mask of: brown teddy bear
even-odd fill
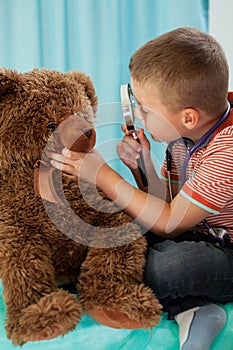
[[[47,340],[66,333],[75,328],[80,319],[82,313],[88,313],[101,323],[111,327],[132,329],[141,328],[150,328],[160,321],[161,307],[151,290],[142,283],[143,266],[145,261],[146,243],[139,226],[132,222],[128,215],[121,211],[92,184],[80,181],[49,166],[49,155],[53,152],[60,152],[64,146],[78,151],[87,152],[95,145],[95,131],[93,127],[97,108],[97,98],[90,78],[80,72],[75,71],[64,73],[42,69],[24,73],[1,68],[0,73],[0,231],[0,275],[4,290],[3,295],[7,309],[6,331],[13,344],[21,345],[28,341]],[[78,297],[61,288],[61,284],[72,282],[77,285]]]

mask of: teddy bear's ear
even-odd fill
[[[19,73],[13,70],[6,69],[2,68],[1,70],[0,68],[0,100],[2,100],[5,95],[10,93],[10,94],[14,92],[18,86],[19,84]]]
[[[98,101],[94,87],[90,77],[83,73],[79,71],[69,71],[71,72],[67,72],[66,74],[74,79],[80,84],[82,84],[85,89],[85,92],[91,103],[94,113],[95,113],[97,109]]]

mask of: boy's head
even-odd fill
[[[226,107],[229,73],[228,64],[225,55],[221,46],[213,37],[194,28],[179,28],[162,35],[150,41],[136,51],[131,58],[129,66],[132,81],[141,87],[149,86],[157,92],[162,103],[172,112],[177,112],[186,108],[195,108],[204,111],[207,115],[214,116],[221,115]]]

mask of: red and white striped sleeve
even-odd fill
[[[233,126],[228,126],[217,134],[202,153],[200,159],[196,159],[194,163],[193,172],[191,178],[185,183],[180,192],[185,197],[192,202],[213,214],[218,214],[233,197]],[[194,154],[194,160],[196,157]]]

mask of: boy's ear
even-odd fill
[[[183,110],[182,113],[181,118],[182,116],[182,123],[186,128],[190,130],[194,128],[197,124],[199,120],[199,112],[195,109],[191,108],[187,108]]]

